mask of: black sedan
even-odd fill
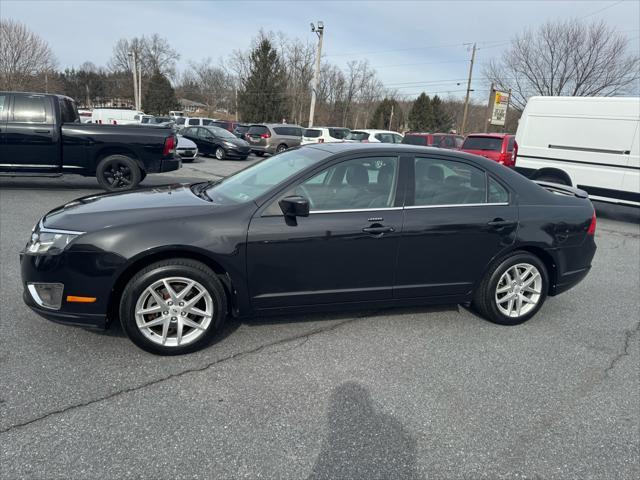
[[[238,158],[244,160],[250,153],[250,146],[246,141],[236,137],[234,134],[222,128],[214,126],[199,126],[195,127],[189,127],[182,130],[180,134],[197,144],[200,154],[210,155],[214,155],[216,159],[221,160],[228,158]]]
[[[239,316],[316,309],[449,303],[469,303],[484,317],[499,324],[514,325],[530,319],[542,306],[548,295],[554,296],[576,285],[589,271],[596,248],[594,238],[596,220],[593,207],[584,191],[565,186],[535,183],[496,162],[464,153],[407,145],[331,143],[292,149],[264,160],[221,181],[175,185],[85,197],[51,211],[40,220],[20,257],[25,303],[43,317],[67,323],[105,327],[119,319],[127,335],[141,348],[160,354],[188,353],[209,343],[228,315]]]

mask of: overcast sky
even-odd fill
[[[460,95],[465,88],[470,53],[465,43],[478,42],[475,95],[484,98],[488,87],[481,77],[482,64],[503,51],[512,37],[526,28],[534,28],[549,19],[579,18],[586,22],[603,19],[629,38],[633,49],[640,50],[640,1],[440,1],[186,1],[170,0],[122,1],[0,0],[0,17],[22,21],[49,42],[61,68],[77,66],[86,61],[105,66],[111,56],[113,45],[118,39],[157,33],[166,37],[180,54],[179,70],[192,61],[199,61],[207,57],[221,59],[235,49],[246,49],[259,29],[283,32],[290,36],[315,42],[315,35],[310,32],[309,22],[323,20],[325,24],[324,58],[341,66],[351,60],[367,58],[385,84],[409,96],[421,92]]]

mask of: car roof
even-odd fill
[[[363,132],[372,134],[373,133],[390,133],[402,135],[398,132],[388,130],[376,129],[355,129],[351,131],[354,132]]]
[[[513,134],[501,133],[473,133],[466,136],[469,137],[487,137],[500,138],[504,138],[509,136],[513,136]]]

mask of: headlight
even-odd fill
[[[233,148],[234,148],[237,146],[233,143],[228,141],[224,141],[223,144],[228,147]]]
[[[69,243],[84,232],[57,230],[42,228],[38,229],[36,228],[33,232],[30,240],[26,247],[26,252],[36,254],[49,253],[58,253],[64,249]]]

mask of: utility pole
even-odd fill
[[[320,70],[321,54],[323,41],[324,25],[322,21],[318,21],[318,26],[317,27],[311,22],[311,31],[317,33],[319,40],[318,39],[317,55],[311,97],[311,101],[308,126],[310,129],[313,125],[316,99],[316,94],[318,87]]]
[[[137,58],[138,70],[138,103],[136,107],[136,110],[141,110],[142,94],[142,86],[141,63]]]
[[[460,135],[464,135],[465,131],[468,112],[469,97],[471,90],[471,86],[473,67],[475,59],[476,47],[476,43],[473,43],[472,54],[470,62],[468,81],[465,100],[464,106],[464,110],[462,123]]]
[[[131,58],[132,62],[133,83],[134,91],[134,108],[137,109],[138,105],[138,95],[137,72],[137,67],[136,54],[135,50],[127,54]]]
[[[238,122],[238,95],[237,88],[236,86],[234,90],[235,94],[235,121]]]
[[[491,83],[491,85],[489,97],[485,115],[485,123],[484,132],[487,133],[489,132],[489,129],[492,112],[492,105],[494,98],[494,91],[495,87],[494,83]]]
[[[394,114],[394,104],[392,104],[391,107],[390,117],[389,122],[388,129],[391,130],[391,126]]]

